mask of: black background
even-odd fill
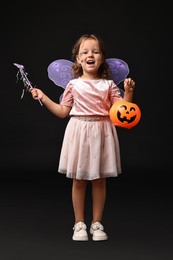
[[[1,8],[1,80],[1,99],[0,103],[1,117],[1,133],[0,138],[1,160],[0,167],[2,219],[2,240],[4,244],[0,260],[10,259],[57,259],[59,255],[76,257],[82,253],[84,259],[90,257],[88,249],[94,252],[92,256],[104,257],[111,256],[118,260],[125,259],[141,260],[146,259],[171,259],[170,240],[171,236],[172,192],[171,184],[172,168],[172,78],[172,16],[170,4],[165,1],[161,3],[122,1],[111,3],[72,1],[68,3],[49,2],[39,3],[24,2],[20,3],[13,2],[5,7]],[[128,63],[130,70],[129,76],[135,80],[136,86],[133,101],[139,105],[142,114],[141,119],[137,126],[132,129],[117,128],[120,142],[122,160],[123,174],[115,180],[108,180],[108,209],[104,220],[110,233],[113,225],[117,222],[115,229],[118,234],[102,247],[98,244],[75,244],[71,240],[73,217],[71,206],[71,182],[57,172],[58,161],[64,132],[68,119],[58,119],[33,99],[29,93],[25,94],[24,98],[20,99],[22,91],[22,84],[16,81],[17,68],[12,64],[15,62],[24,65],[30,80],[34,85],[40,88],[51,98],[58,101],[63,90],[48,79],[47,68],[50,63],[57,59],[71,59],[71,50],[75,41],[84,33],[95,33],[101,36],[104,40],[107,52],[107,58],[116,57],[124,60]]]

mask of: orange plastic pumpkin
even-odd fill
[[[140,109],[137,104],[130,102],[128,102],[123,99],[114,103],[110,109],[109,114],[111,120],[114,125],[117,126],[125,128],[132,128],[137,125],[141,117],[141,113]]]

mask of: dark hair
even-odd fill
[[[80,66],[76,60],[76,56],[78,55],[80,46],[83,41],[89,39],[93,39],[97,41],[99,45],[100,50],[102,54],[103,59],[103,63],[101,64],[99,68],[98,73],[101,78],[108,79],[110,78],[110,73],[108,65],[105,60],[106,58],[106,54],[103,41],[102,40],[99,36],[97,36],[94,34],[84,34],[77,40],[72,49],[72,59],[74,63],[72,67],[72,73],[74,78],[80,77],[82,74],[83,73],[81,65]]]

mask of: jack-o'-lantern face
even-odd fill
[[[112,121],[114,125],[121,127],[127,128],[131,128],[135,126],[139,121],[141,117],[141,112],[137,104],[130,102],[128,102],[122,99],[114,103],[111,108],[109,113],[111,121]]]

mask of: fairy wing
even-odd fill
[[[49,79],[53,81],[56,85],[65,89],[68,82],[73,78],[71,73],[72,69],[72,64],[74,63],[70,61],[65,59],[59,59],[54,61],[49,65],[47,70]],[[116,58],[107,58],[106,61],[109,67],[111,74],[111,79],[116,83],[114,84],[118,85],[126,78],[129,73],[129,69],[128,64],[124,61],[120,59]],[[124,95],[124,91],[120,88],[120,91],[122,96]],[[61,95],[60,100],[62,97]]]
[[[56,85],[61,87],[65,89],[66,86],[69,81],[73,78],[71,72],[71,70],[73,62],[70,61],[65,59],[60,59],[53,61],[48,67],[47,72],[48,70],[48,75],[49,79],[53,81]]]
[[[125,79],[129,73],[129,68],[128,64],[124,61],[116,58],[108,58],[110,59],[106,59],[106,61],[109,67],[111,73],[111,77],[112,79],[115,83],[117,85],[124,80],[125,80]]]
[[[111,77],[113,81],[114,81],[116,85],[120,85],[118,84],[121,83],[126,78],[129,73],[129,69],[128,64],[124,61],[120,59],[116,58],[109,58],[107,59],[106,60],[106,61],[108,65],[111,72]]]
[[[109,67],[111,74],[111,78],[115,83],[118,86],[121,82],[125,80],[125,79],[129,73],[129,68],[128,64],[124,61],[120,59],[116,58],[107,58],[106,61]],[[121,94],[122,98],[124,96],[124,92],[123,89],[119,87]]]

